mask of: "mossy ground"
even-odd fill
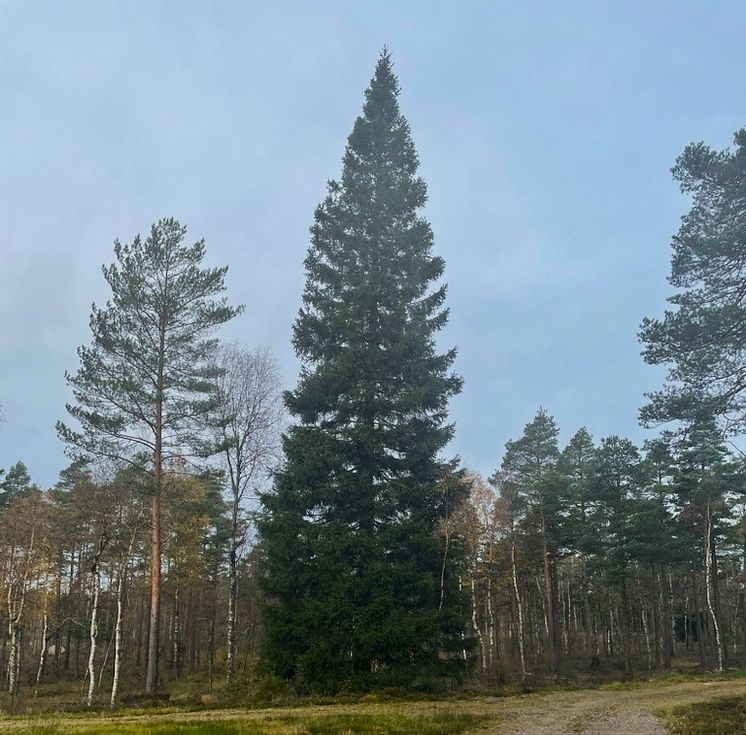
[[[666,714],[667,725],[675,735],[744,735],[746,731],[746,695],[742,696],[720,698],[712,701],[697,703],[676,708]]]

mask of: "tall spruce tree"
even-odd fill
[[[213,358],[217,343],[213,331],[241,311],[228,305],[222,294],[227,268],[204,268],[205,241],[185,245],[186,228],[174,219],[163,219],[153,226],[146,240],[137,236],[131,244],[115,243],[116,262],[102,270],[113,294],[103,309],[93,306],[90,322],[93,344],[79,348],[80,367],[74,375],[66,375],[76,402],[66,408],[81,428],[73,429],[59,421],[58,434],[68,445],[73,458],[105,457],[125,462],[149,475],[151,494],[151,591],[146,691],[151,692],[157,687],[160,622],[162,534],[161,529],[161,501],[164,473],[169,461],[188,453],[195,442],[195,428],[215,404],[217,374]]]
[[[259,526],[264,554],[263,586],[268,600],[264,610],[265,658],[272,671],[319,689],[333,690],[343,685],[365,687],[376,681],[404,681],[413,675],[461,665],[463,623],[452,547],[443,577],[444,541],[437,531],[450,506],[466,491],[463,483],[452,482],[457,463],[439,458],[454,432],[447,420],[447,401],[461,389],[461,379],[451,372],[456,350],[438,353],[434,336],[447,323],[446,286],[437,283],[444,272],[444,259],[432,254],[433,234],[420,212],[427,198],[408,124],[398,108],[399,87],[388,51],[383,51],[365,96],[364,109],[348,139],[341,178],[328,184],[328,194],[315,213],[306,265],[307,276],[302,306],[294,326],[294,348],[303,362],[298,386],[284,397],[289,411],[299,421],[284,437],[286,464],[271,491],[262,496],[264,512]]]

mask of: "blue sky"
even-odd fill
[[[111,261],[113,239],[129,240],[162,216],[176,216],[207,243],[210,263],[229,264],[228,293],[247,310],[226,331],[227,337],[270,346],[281,362],[286,383],[292,385],[298,368],[289,343],[291,323],[299,306],[308,228],[327,179],[338,176],[343,149],[380,49],[389,44],[402,87],[401,108],[410,121],[430,194],[427,210],[446,269],[452,318],[442,342],[457,345],[465,390],[451,405],[458,432],[453,447],[468,467],[487,473],[499,464],[505,440],[516,436],[541,404],[558,418],[564,441],[583,424],[598,438],[616,432],[641,442],[648,434],[636,425],[644,392],[659,386],[661,372],[643,364],[635,333],[642,317],[663,311],[670,240],[687,205],[668,172],[678,153],[693,139],[723,148],[746,122],[745,5],[739,2],[308,2],[0,2],[0,398],[7,421],[0,427],[0,467],[23,458],[37,483],[50,485],[66,462],[53,428],[70,396],[63,372],[76,369],[76,346],[87,341],[90,304],[107,298],[100,266]]]

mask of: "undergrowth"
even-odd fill
[[[744,735],[746,731],[746,696],[722,698],[706,702],[679,707],[665,713],[667,723],[672,732],[676,735]]]

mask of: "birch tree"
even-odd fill
[[[229,510],[230,518],[228,558],[229,589],[227,610],[226,677],[232,679],[235,669],[238,581],[237,564],[246,539],[248,524],[246,503],[253,484],[263,481],[279,458],[280,448],[280,432],[283,410],[279,366],[266,347],[251,351],[237,343],[222,346],[218,354],[218,412],[215,426],[216,440],[229,483]]]

